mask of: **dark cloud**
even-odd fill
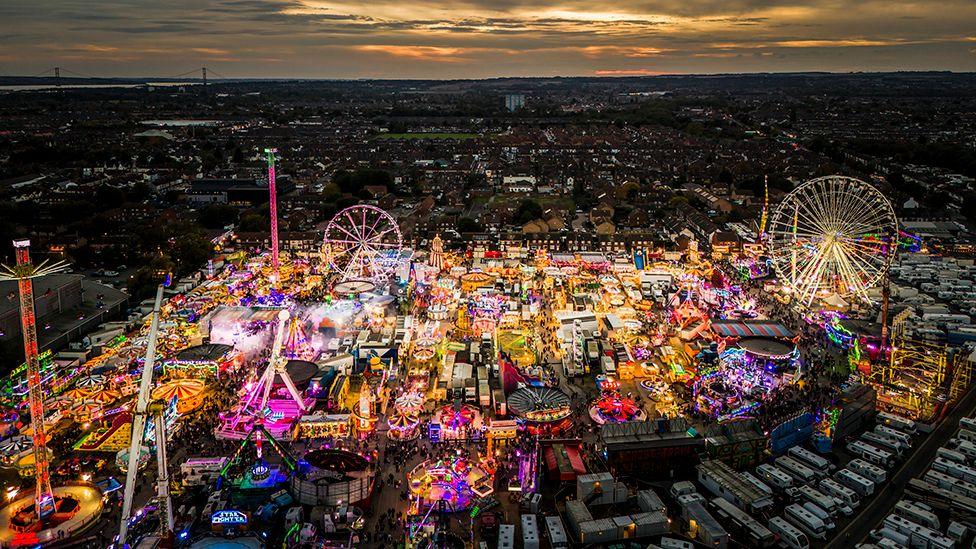
[[[976,69],[976,1],[962,0],[460,0],[217,0],[0,0],[0,18],[12,32],[0,34],[0,46],[19,55],[0,55],[0,72],[30,74],[59,63],[88,74],[173,74],[199,63],[220,63],[213,68],[229,76],[359,77],[370,76],[453,77],[519,75],[815,70]]]

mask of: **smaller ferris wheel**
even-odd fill
[[[382,209],[369,205],[357,205],[339,211],[328,223],[325,232],[326,259],[332,271],[338,273],[341,281],[361,280],[377,282],[390,278],[398,266],[403,242],[397,223],[391,215]]]

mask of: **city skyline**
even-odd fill
[[[0,74],[29,76],[59,65],[77,74],[100,77],[174,76],[203,65],[231,78],[477,78],[517,76],[632,76],[666,74],[817,71],[976,70],[976,4],[961,0],[942,2],[859,2],[853,5],[825,0],[798,0],[787,3],[758,0],[679,2],[670,0],[594,2],[585,0],[538,0],[531,2],[468,0],[436,0],[422,4],[381,0],[367,4],[338,0],[229,0],[203,3],[186,0],[165,3],[113,0],[91,4],[67,0],[30,4],[18,0],[0,5],[0,14],[10,27],[0,39]]]

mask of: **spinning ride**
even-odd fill
[[[522,387],[510,395],[507,400],[507,404],[512,413],[525,422],[530,432],[534,434],[541,432],[556,434],[569,428],[571,424],[569,417],[572,413],[569,396],[557,389],[546,387]]]
[[[590,409],[590,416],[593,421],[601,425],[608,423],[624,423],[634,421],[644,421],[647,417],[646,413],[634,399],[623,396],[618,391],[605,391],[593,404]]]
[[[407,474],[409,491],[415,499],[416,510],[425,509],[444,501],[443,512],[455,512],[469,508],[475,498],[489,496],[493,491],[493,475],[483,467],[460,455],[448,455],[439,459],[423,461]]]
[[[402,236],[394,218],[382,209],[368,205],[356,205],[340,211],[331,220],[325,229],[325,243],[327,260],[332,271],[338,273],[340,281],[361,280],[378,282],[388,279],[392,276],[398,264],[401,250],[403,245]]]
[[[772,215],[768,229],[769,256],[781,279],[796,299],[808,305],[816,298],[823,299],[833,294],[842,298],[853,297],[867,301],[867,290],[880,282],[887,272],[897,244],[897,221],[891,203],[880,191],[860,180],[841,176],[825,176],[807,181],[788,194]]]

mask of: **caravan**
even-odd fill
[[[756,472],[760,477],[768,482],[774,487],[779,490],[784,490],[793,486],[794,482],[793,477],[787,474],[775,466],[767,464],[762,464],[756,467]]]
[[[852,509],[858,507],[860,502],[859,496],[850,488],[839,483],[835,480],[831,478],[826,478],[820,482],[819,487],[822,492],[842,502]]]
[[[775,464],[796,479],[803,483],[810,483],[824,477],[824,473],[817,472],[796,460],[787,456],[780,456],[774,460]]]
[[[826,539],[827,530],[823,521],[801,506],[796,504],[793,504],[786,507],[785,512],[785,517],[798,528],[810,536],[816,539]]]
[[[833,530],[836,526],[831,517],[830,514],[818,506],[811,502],[808,501],[803,503],[802,507],[817,517],[821,519],[828,531]]]
[[[550,545],[553,549],[563,549],[569,547],[569,541],[564,527],[562,521],[559,516],[547,516],[544,518],[548,534]]]
[[[976,419],[967,417],[964,417],[959,420],[959,426],[961,430],[967,430],[971,432],[976,433]]]
[[[787,453],[792,457],[798,460],[809,467],[824,474],[828,474],[833,467],[831,462],[824,458],[815,454],[808,450],[799,446],[794,446],[789,449]]]
[[[835,474],[835,480],[841,484],[846,486],[862,497],[873,495],[875,487],[874,483],[866,478],[848,469],[844,469]]]
[[[847,468],[867,478],[876,484],[884,483],[887,479],[887,472],[883,469],[859,458],[855,458],[847,463]]]
[[[942,457],[937,457],[932,461],[931,469],[935,470],[965,481],[971,483],[976,483],[976,469],[963,464],[952,461]]]
[[[909,536],[913,547],[919,547],[939,549],[951,549],[955,547],[955,541],[943,535],[939,532],[906,519],[895,514],[890,514],[884,519],[883,526],[896,532]]]
[[[951,447],[956,451],[966,456],[967,460],[976,460],[976,443],[970,441],[957,438],[952,438],[950,442]]]
[[[900,458],[906,450],[911,448],[898,440],[887,436],[872,432],[866,432],[861,435],[860,440],[885,451],[892,454],[895,457]]]
[[[747,471],[740,472],[741,477],[758,489],[764,493],[769,496],[773,496],[774,492],[772,488],[768,485]]]
[[[858,440],[847,443],[847,450],[868,462],[888,469],[894,465],[894,459],[891,453],[865,441]]]
[[[936,456],[965,465],[967,465],[968,461],[965,455],[955,450],[953,450],[943,446],[937,449]]]
[[[800,486],[799,493],[802,499],[815,504],[826,512],[831,516],[836,516],[839,511],[839,507],[834,499],[809,486]]]
[[[956,436],[959,439],[970,442],[976,444],[976,431],[971,430],[966,428],[960,428],[960,429]]]
[[[883,425],[875,425],[874,432],[882,436],[895,439],[901,442],[910,448],[912,443],[911,436],[893,428]]]
[[[758,521],[728,501],[718,496],[710,501],[716,516],[732,523],[748,540],[748,547],[769,547],[775,543],[775,535]]]
[[[924,504],[916,503],[904,499],[895,504],[894,513],[908,520],[935,530],[940,530],[940,522],[938,518],[928,506],[924,506]]]
[[[781,517],[777,516],[769,520],[769,529],[779,536],[781,542],[791,549],[809,549],[809,541],[806,535],[791,523]]]
[[[879,412],[876,417],[876,423],[888,426],[902,431],[911,435],[917,434],[917,427],[915,422],[907,418],[884,412]]]

